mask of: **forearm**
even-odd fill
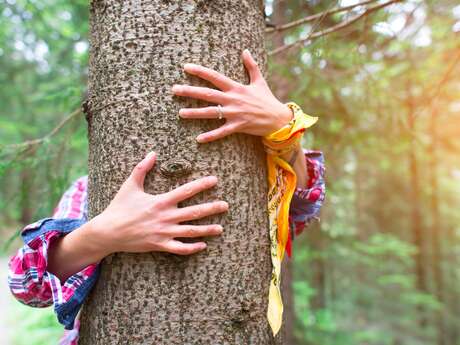
[[[293,168],[295,172],[297,177],[297,181],[296,186],[299,188],[306,188],[307,184],[308,178],[307,166],[304,151],[299,143],[296,149],[281,156],[282,159],[290,163]]]
[[[95,233],[91,221],[86,223],[79,228],[64,236],[58,239],[50,246],[48,254],[48,261],[47,270],[55,275],[63,282],[69,277],[90,265],[98,262],[110,253],[104,249],[103,243]]]

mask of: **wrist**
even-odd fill
[[[275,113],[273,118],[275,119],[272,123],[272,125],[267,134],[270,134],[275,132],[282,128],[288,124],[293,120],[294,116],[294,114],[292,110],[287,105],[280,102],[276,108]]]
[[[286,104],[281,103],[280,106],[280,110],[279,123],[280,127],[278,128],[281,128],[285,126],[291,122],[294,118],[294,113],[290,107]]]
[[[93,236],[91,224],[88,222],[64,236],[54,241],[49,247],[48,254],[47,270],[57,276],[62,282],[66,281],[69,277],[88,266],[99,262],[108,255],[101,243]]]
[[[110,239],[108,239],[105,231],[100,226],[98,215],[92,219],[83,225],[78,235],[85,240],[85,251],[89,257],[93,258],[94,262],[98,262],[115,251],[112,247]]]

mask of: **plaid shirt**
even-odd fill
[[[53,274],[47,271],[48,250],[53,242],[58,238],[78,228],[87,221],[87,175],[76,180],[68,190],[64,193],[50,218],[45,218],[26,226],[21,233],[24,244],[10,260],[8,281],[11,292],[21,302],[32,307],[45,307],[53,305],[58,318],[59,322],[65,326],[65,333],[59,344],[64,345],[76,345],[78,341],[79,327],[77,315],[84,300],[97,280],[99,270],[98,263],[90,265],[70,277],[63,283]],[[324,172],[324,165],[322,153],[315,151],[305,151],[308,173],[308,180],[306,189],[297,188],[291,202],[290,213],[290,234],[287,246],[287,251],[290,257],[292,239],[301,233],[307,224],[317,217],[325,195]]]

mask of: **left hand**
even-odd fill
[[[184,69],[187,73],[197,76],[210,82],[218,88],[218,90],[210,88],[185,85],[174,85],[172,90],[175,95],[199,99],[221,105],[221,110],[226,122],[219,128],[199,135],[196,141],[203,143],[220,139],[233,133],[243,133],[260,136],[265,136],[283,127],[293,118],[292,112],[288,106],[282,103],[273,95],[258,66],[248,50],[244,50],[242,56],[243,62],[249,74],[250,84],[245,86],[229,78],[214,70],[195,64],[185,64]],[[202,108],[186,108],[180,109],[179,114],[183,119],[215,119],[219,117],[219,111],[217,106],[209,106]]]

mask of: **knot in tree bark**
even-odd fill
[[[178,177],[183,176],[189,174],[192,170],[192,165],[188,160],[179,158],[173,158],[161,164],[160,169],[160,173],[165,176],[168,177]]]

